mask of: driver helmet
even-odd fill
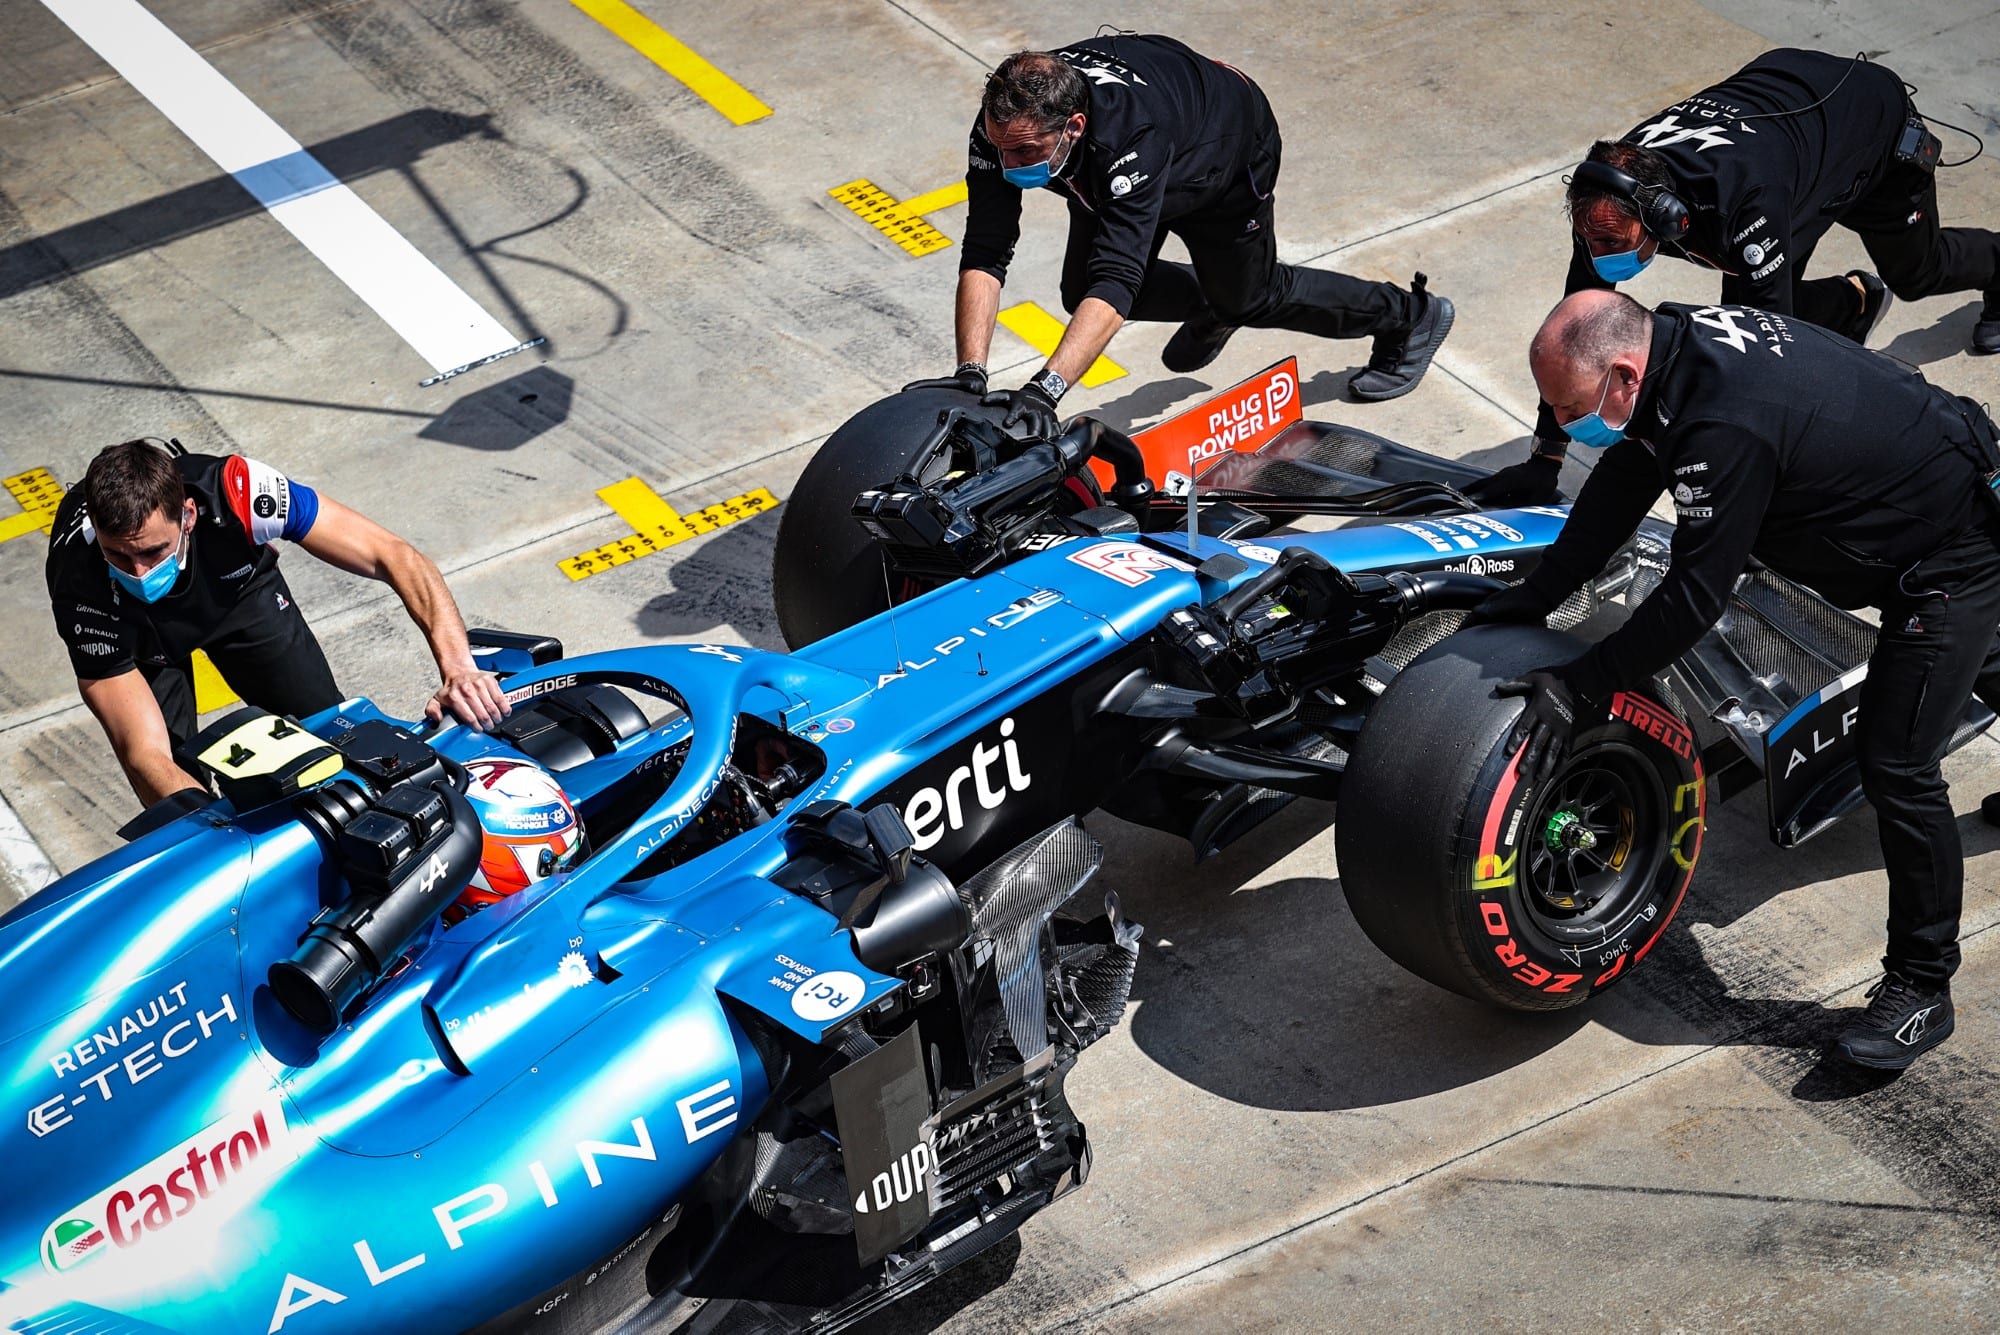
[[[458,921],[579,862],[586,850],[585,832],[573,804],[553,776],[530,760],[486,759],[467,762],[468,785],[465,793],[484,829],[480,866],[445,916],[448,922]]]

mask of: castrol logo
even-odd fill
[[[219,1212],[225,1204],[240,1204],[294,1159],[282,1099],[274,1091],[258,1102],[222,1118],[61,1215],[44,1230],[40,1251],[44,1267],[62,1273],[110,1250],[134,1247],[147,1237],[169,1231],[197,1212]]]

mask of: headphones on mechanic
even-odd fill
[[[1605,193],[1629,203],[1636,209],[1643,229],[1660,242],[1677,243],[1688,231],[1690,224],[1690,209],[1679,196],[1665,186],[1644,184],[1629,174],[1606,163],[1587,160],[1576,166],[1571,178],[1573,184]]]

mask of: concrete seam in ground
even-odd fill
[[[39,844],[21,821],[4,795],[0,793],[0,909],[5,909],[40,890],[56,878],[56,872]]]
[[[1686,1055],[1640,1073],[1612,1087],[1372,1191],[1194,1265],[1160,1282],[1069,1318],[1050,1329],[1065,1330],[1086,1327],[1123,1308],[1157,1296],[1308,1229],[1334,1221],[1380,1199],[1465,1164],[1520,1137],[1553,1124],[1689,1064],[1719,1054],[1732,1044],[1729,1036]],[[1879,975],[1879,968],[1871,963],[1869,972],[1810,999],[1820,1005],[1861,987],[1870,978]],[[1999,924],[1988,924],[1960,936],[1961,948],[1995,929]]]

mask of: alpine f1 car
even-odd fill
[[[778,543],[778,593],[794,653],[712,644],[643,647],[567,659],[553,641],[483,634],[516,713],[488,735],[397,721],[362,699],[301,721],[233,713],[182,749],[217,800],[142,815],[127,844],[0,917],[0,1069],[13,1092],[15,1185],[0,1208],[0,1301],[14,1330],[235,1332],[843,1328],[991,1245],[1084,1180],[1092,1152],[1063,1086],[1079,1054],[1120,1019],[1141,934],[1095,875],[1102,855],[1080,818],[1100,808],[1219,849],[1298,796],[1338,802],[1337,858],[1353,912],[1388,955],[1439,985],[1520,1010],[1573,1006],[1626,975],[1664,931],[1692,876],[1716,783],[1765,772],[1779,839],[1798,840],[1855,800],[1840,737],[1867,628],[1765,573],[1747,579],[1727,622],[1654,691],[1620,694],[1547,785],[1524,785],[1501,742],[1520,707],[1490,685],[1574,647],[1560,631],[1499,627],[1449,634],[1466,608],[1532,563],[1564,522],[1561,506],[1467,513],[1464,467],[1297,417],[1295,370],[1284,365],[1186,421],[1133,439],[1084,420],[1053,441],[1013,441],[959,402],[904,395],[837,432],[801,483]],[[1568,612],[1580,627],[1647,592],[1668,555],[1668,534],[1649,528]],[[522,774],[546,780],[540,804],[499,804]],[[1346,524],[1278,539],[1277,523],[1318,514]]]

